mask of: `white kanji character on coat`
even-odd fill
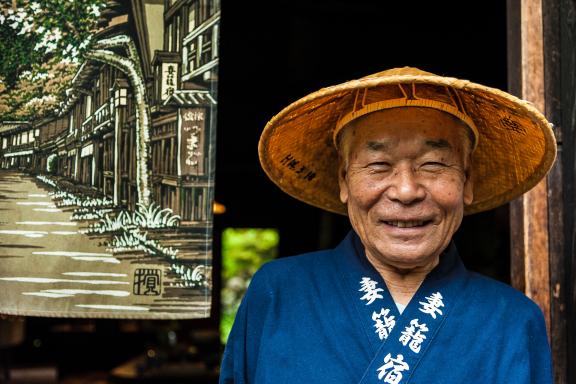
[[[424,324],[419,324],[418,319],[414,319],[410,321],[410,326],[407,326],[400,337],[399,340],[404,346],[408,345],[411,350],[416,353],[420,352],[422,342],[426,339],[426,335],[424,333],[428,331],[428,327]]]
[[[358,291],[366,293],[361,297],[361,300],[365,300],[367,301],[366,305],[372,304],[376,299],[383,299],[383,296],[379,293],[384,291],[384,289],[376,287],[378,283],[374,281],[367,277],[363,277],[360,283],[361,287]]]
[[[409,370],[409,366],[404,360],[403,354],[398,354],[396,358],[392,358],[389,352],[384,359],[384,364],[378,370],[378,379],[388,384],[398,384],[402,379],[403,375],[403,371]]]
[[[375,322],[374,327],[376,328],[376,332],[381,340],[387,339],[392,330],[396,323],[395,316],[391,315],[389,317],[389,309],[382,308],[379,312],[373,312],[372,317],[373,321]]]
[[[444,307],[443,298],[439,291],[429,296],[424,298],[428,301],[426,302],[418,302],[423,306],[419,310],[430,315],[436,320],[436,314],[443,315],[443,312],[438,308]]]

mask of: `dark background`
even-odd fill
[[[14,366],[37,366],[56,364],[62,376],[72,376],[91,371],[104,372],[139,355],[151,354],[162,359],[183,360],[192,354],[212,367],[218,364],[221,350],[218,339],[207,337],[203,330],[218,330],[220,246],[220,232],[227,227],[274,227],[280,231],[280,257],[335,246],[349,229],[347,218],[313,208],[283,193],[266,177],[259,164],[257,146],[260,133],[269,119],[290,103],[318,89],[394,67],[412,66],[437,74],[462,78],[502,89],[507,89],[506,1],[428,1],[306,0],[254,0],[248,1],[222,0],[217,142],[216,200],[226,206],[227,212],[214,218],[214,308],[212,319],[200,321],[135,321],[26,318],[26,342],[15,350],[0,356],[4,363]],[[506,282],[510,279],[508,206],[466,218],[455,238],[465,263],[471,268]],[[155,361],[152,357],[142,369],[144,373]],[[82,377],[78,382],[93,382]]]
[[[283,193],[266,177],[259,164],[257,146],[260,133],[269,119],[290,103],[322,87],[333,85],[394,67],[411,66],[437,74],[461,78],[502,89],[507,89],[506,2],[424,1],[310,0],[291,1],[277,0],[241,2],[224,1],[222,7],[216,191],[216,200],[228,207],[226,214],[216,217],[216,232],[225,227],[274,227],[280,230],[280,257],[335,246],[349,229],[347,219],[306,205]],[[509,281],[509,250],[508,209],[503,208],[466,218],[456,238],[462,256],[469,267],[504,281]]]

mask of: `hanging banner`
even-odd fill
[[[165,100],[170,96],[176,91],[177,87],[176,77],[178,72],[178,65],[175,63],[163,63],[162,66],[161,89],[161,100]]]
[[[93,144],[90,144],[82,148],[81,152],[81,156],[82,158],[84,157],[91,156],[93,153]]]
[[[179,155],[180,175],[194,175],[196,176],[204,175],[205,143],[206,108],[181,108],[179,116],[180,126]]]
[[[0,284],[0,314],[84,318],[178,319],[206,318],[210,316],[212,289],[212,236],[217,94],[219,1],[208,0],[205,12],[190,13],[177,2],[147,1],[145,7],[128,2],[72,1],[62,3],[67,35],[59,37],[57,27],[44,25],[52,12],[35,2],[19,2],[18,12],[9,12],[10,4],[0,9],[3,26],[14,32],[5,44],[18,43],[19,58],[30,43],[29,71],[0,69],[0,79],[12,79],[15,73],[22,73],[17,81],[1,81],[6,101],[13,94],[28,97],[16,106],[0,103]],[[47,65],[41,59],[56,54],[66,58],[56,65]],[[87,40],[94,44],[83,57]],[[68,88],[65,95],[49,92]],[[200,38],[210,29],[212,39]],[[76,20],[83,20],[75,33]],[[91,27],[93,36],[84,35]],[[30,90],[21,92],[22,83]],[[71,6],[75,12],[64,12]]]

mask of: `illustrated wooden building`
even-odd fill
[[[181,216],[183,225],[208,225],[210,221],[214,186],[214,138],[216,95],[218,60],[217,40],[220,14],[219,2],[201,0],[172,2],[134,0],[130,2],[110,2],[103,12],[95,40],[123,35],[130,36],[135,43],[143,75],[152,121],[150,129],[150,183],[153,201]],[[31,123],[40,137],[35,147],[31,146],[30,159],[21,160],[15,155],[6,155],[15,159],[2,161],[5,166],[19,166],[35,172],[46,172],[49,161],[54,163],[52,173],[66,178],[114,201],[116,205],[135,209],[138,202],[136,144],[137,136],[135,94],[126,73],[112,65],[94,60],[88,60],[81,65],[74,78],[67,98],[57,117]],[[15,135],[12,128],[5,128],[5,134]]]
[[[218,63],[218,32],[220,16],[220,2],[201,0],[188,1],[164,1],[164,26],[161,30],[157,24],[147,22],[146,17],[151,18],[155,13],[151,11],[157,2],[145,2],[146,13],[134,13],[139,45],[146,54],[142,54],[143,66],[152,80],[152,122],[151,145],[153,197],[164,207],[170,208],[181,216],[183,225],[204,225],[211,217],[214,182],[214,159],[213,146],[215,121],[216,91]],[[160,34],[164,38],[160,41],[152,37]]]
[[[57,118],[51,117],[39,120],[34,122],[34,127],[39,133],[37,140],[38,144],[35,149],[34,156],[34,170],[38,172],[43,172],[55,174],[63,174],[66,155],[64,150],[59,150],[58,146],[64,142],[69,130],[68,121],[68,117],[61,117]]]
[[[0,168],[6,169],[11,168],[28,169],[33,166],[33,159],[34,149],[36,145],[36,139],[39,135],[39,131],[35,129],[29,122],[19,121],[7,121],[0,123]]]

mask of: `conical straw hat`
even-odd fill
[[[262,167],[268,176],[286,193],[309,204],[335,213],[346,214],[346,206],[340,202],[337,172],[338,156],[334,141],[337,131],[348,122],[373,111],[408,106],[427,107],[442,110],[459,118],[470,127],[477,137],[473,160],[474,202],[465,208],[465,213],[470,214],[490,209],[510,201],[535,186],[551,168],[556,155],[556,142],[551,126],[540,112],[529,103],[500,90],[454,78],[438,76],[415,68],[406,67],[392,69],[317,91],[291,104],[271,119],[262,133],[259,144],[259,154]]]

